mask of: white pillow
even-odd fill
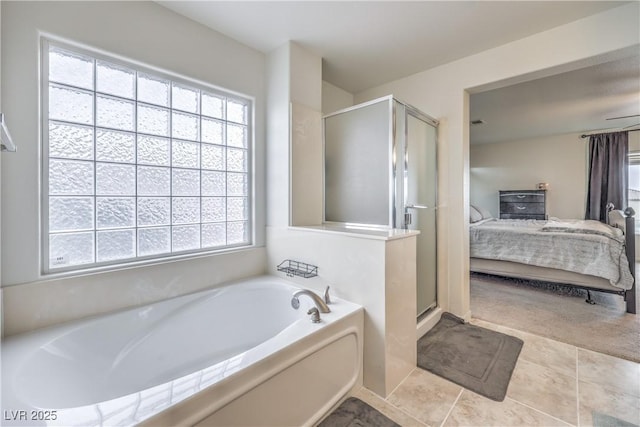
[[[488,219],[493,218],[492,214],[487,210],[481,207],[474,206],[472,205],[471,207],[475,208],[480,214],[483,220],[484,219]]]
[[[474,223],[479,221],[483,219],[482,215],[474,206],[470,206],[470,223]]]

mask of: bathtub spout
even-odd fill
[[[328,313],[331,311],[325,302],[318,295],[313,292],[309,290],[303,289],[295,291],[292,297],[291,304],[294,309],[298,309],[300,304],[298,298],[302,295],[306,295],[312,299],[316,306],[318,310],[322,313]]]

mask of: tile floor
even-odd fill
[[[479,395],[421,369],[417,367],[385,400],[363,387],[354,394],[403,427],[481,426],[593,426],[592,413],[596,411],[640,426],[640,364],[587,350],[534,335],[479,320],[473,319],[470,323],[519,337],[525,342],[513,374],[504,402],[496,402]]]

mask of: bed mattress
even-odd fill
[[[564,271],[604,279],[601,283],[592,286],[602,288],[603,284],[618,290],[627,290],[633,287],[633,277],[629,270],[622,231],[595,221],[573,220],[569,221],[551,220],[504,220],[488,219],[470,225],[470,258],[486,260],[505,261],[515,264],[508,267],[514,277],[522,277],[523,268],[531,266],[552,269],[544,275],[558,276],[553,270]],[[492,273],[506,275],[509,271]],[[543,274],[532,270],[531,274]],[[551,280],[541,276],[540,280]]]

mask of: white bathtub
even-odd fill
[[[138,308],[7,338],[2,345],[2,425],[114,426],[140,424],[165,425],[309,425],[316,422],[357,384],[361,383],[363,310],[360,306],[335,298],[330,313],[321,315],[322,323],[313,324],[306,312],[313,304],[309,298],[302,296],[300,309],[294,310],[289,303],[296,286],[277,277],[264,276]]]

